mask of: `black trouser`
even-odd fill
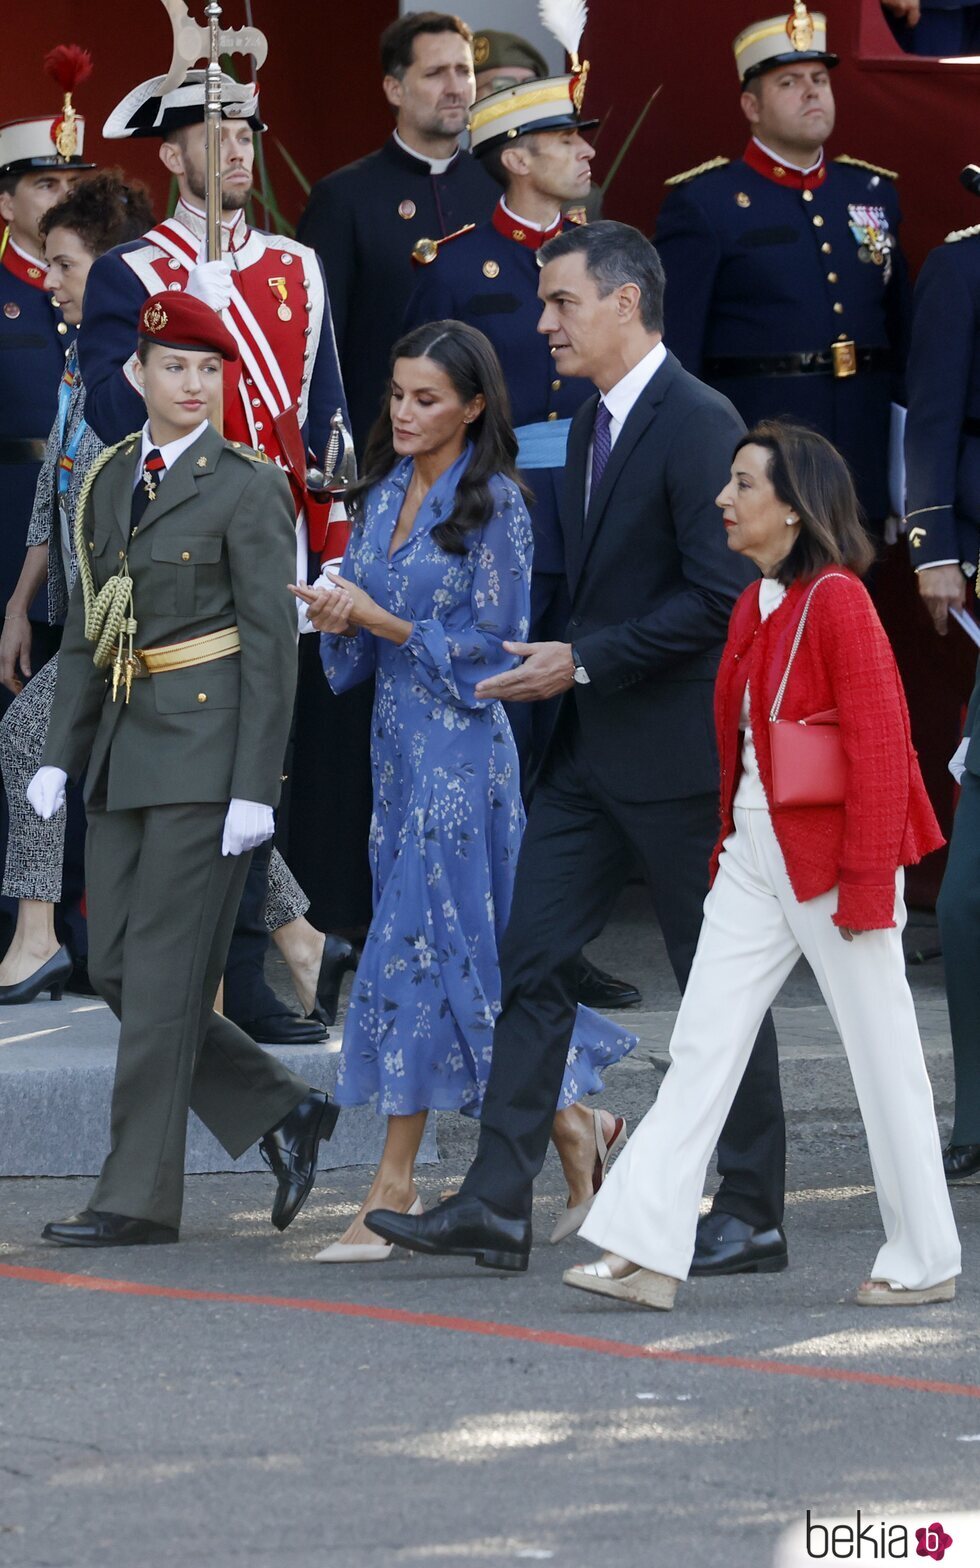
[[[575,1017],[572,985],[579,952],[605,925],[628,869],[637,859],[644,869],[675,975],[683,990],[696,947],[708,883],[709,856],[717,833],[717,804],[715,795],[646,803],[620,802],[602,790],[587,762],[574,716],[555,743],[535,793],[518,865],[511,917],[500,948],[502,1009],[495,1028],[491,1070],[482,1113],[478,1150],[462,1188],[517,1216],[530,1214],[532,1186],[545,1157]],[[785,1178],[785,1134],[775,1033],[770,1013],[766,1015],[718,1147],[718,1164],[723,1180],[713,1208],[766,1228],[782,1222]]]
[[[980,778],[968,771],[963,775],[959,802],[955,814],[948,859],[937,907],[944,959],[955,1077],[955,1117],[950,1141],[954,1146],[980,1142],[980,962]]]

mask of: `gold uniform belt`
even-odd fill
[[[236,625],[173,644],[134,650],[134,656],[138,663],[133,676],[140,678],[201,665],[227,657],[240,651],[240,634]]]

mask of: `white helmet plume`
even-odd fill
[[[541,22],[553,35],[571,58],[572,70],[576,73],[580,68],[578,49],[587,20],[587,0],[539,0],[539,14]]]

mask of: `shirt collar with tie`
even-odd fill
[[[189,434],[158,447],[154,443],[150,434],[149,421],[145,424],[141,433],[141,449],[140,460],[134,473],[133,484],[134,489],[141,480],[145,463],[151,452],[157,451],[162,459],[162,467],[159,472],[161,478],[174,464],[184,451],[196,442],[209,426],[206,418]]]
[[[609,416],[609,426],[608,431],[610,452],[642,391],[665,361],[667,352],[664,343],[660,341],[608,391],[601,395],[597,411],[604,406]],[[586,471],[586,485],[585,504],[587,510],[591,496],[594,461],[593,442],[590,447]]]

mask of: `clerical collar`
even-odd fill
[[[494,228],[505,237],[533,251],[537,251],[561,230],[563,221],[560,211],[549,226],[545,228],[519,216],[507,207],[502,197],[493,213],[491,221]]]
[[[402,139],[396,129],[393,133],[393,140],[407,154],[418,161],[427,165],[431,175],[443,175],[449,167],[455,160],[458,155],[459,148],[447,159],[433,159],[411,147]]]
[[[6,233],[6,243],[2,249],[3,263],[7,270],[24,282],[43,291],[47,264],[44,260],[31,255],[15,243],[8,229]]]
[[[222,219],[222,250],[238,251],[246,242],[248,237],[248,228],[243,211],[239,210],[230,221]],[[192,206],[181,197],[175,208],[174,217],[201,240],[205,240],[207,233],[207,218],[205,212]]]
[[[808,190],[819,188],[825,182],[827,169],[822,148],[816,162],[807,168],[803,169],[781,160],[754,136],[750,140],[743,154],[743,161],[756,172],[775,183],[791,189]]]

